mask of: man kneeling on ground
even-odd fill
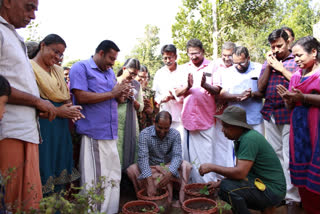
[[[158,188],[168,187],[167,188],[169,192],[168,203],[172,202],[173,189],[172,180],[178,180],[181,185],[179,193],[179,200],[181,204],[184,200],[184,192],[183,190],[189,179],[189,175],[192,167],[190,163],[182,160],[181,138],[179,132],[173,128],[170,128],[172,120],[170,113],[163,111],[156,115],[155,121],[155,125],[148,127],[141,131],[139,138],[138,157],[137,163],[130,166],[127,170],[128,177],[132,180],[136,193],[143,188],[146,188],[147,194],[149,196],[155,196]],[[178,202],[172,206],[176,206],[180,204]]]
[[[261,134],[253,130],[251,126],[246,123],[246,112],[239,107],[233,106],[228,106],[221,115],[214,116],[222,121],[224,135],[230,140],[234,140],[237,162],[235,167],[224,167],[208,163],[202,164],[199,169],[199,173],[203,175],[210,172],[215,172],[224,176],[226,178],[221,181],[211,183],[210,187],[215,188],[220,187],[219,193],[219,197],[231,205],[234,213],[238,213],[245,214],[250,213],[248,209],[260,210],[266,213],[273,211],[275,206],[279,204],[284,198],[286,193],[286,183],[283,171],[279,159],[271,146]]]

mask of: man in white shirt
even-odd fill
[[[232,105],[240,107],[246,111],[247,119],[248,124],[250,125],[257,131],[264,135],[264,130],[263,119],[260,111],[262,107],[262,94],[258,91],[257,84],[260,73],[262,67],[260,63],[252,62],[250,60],[249,52],[247,48],[242,46],[239,46],[234,49],[233,56],[233,65],[221,73],[222,91],[218,98],[227,101],[229,106]]]
[[[177,58],[176,48],[173,44],[169,44],[163,46],[161,50],[162,58],[165,65],[155,73],[153,84],[153,89],[155,92],[155,102],[159,105],[160,111],[168,111],[172,116],[172,121],[171,128],[174,128],[178,130],[180,134],[182,139],[183,139],[184,128],[181,121],[181,113],[183,104],[182,100],[177,97],[174,90],[182,85],[181,81],[184,79],[183,73],[180,67],[176,62]]]
[[[6,185],[5,201],[9,211],[16,214],[16,210],[27,211],[32,208],[38,209],[42,195],[39,165],[39,157],[38,144],[40,143],[37,113],[40,112],[40,116],[53,120],[56,116],[56,109],[50,102],[41,99],[33,71],[27,54],[27,50],[23,40],[18,34],[16,29],[25,27],[31,20],[35,18],[35,12],[38,7],[38,0],[16,0],[12,1],[4,0],[0,0],[0,74],[4,76],[9,82],[11,86],[11,91],[6,108],[6,113],[0,123],[0,166],[1,174],[5,176],[11,176]],[[12,173],[8,175],[9,169],[15,169]]]

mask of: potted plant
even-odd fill
[[[166,208],[168,205],[168,194],[169,196],[168,190],[164,188],[165,189],[159,189],[157,190],[157,194],[154,196],[148,196],[146,190],[147,189],[142,189],[137,193],[137,197],[139,200],[143,200],[155,202],[158,206],[162,206]]]
[[[183,209],[185,213],[202,214],[212,214],[217,212],[218,208],[217,209],[217,204],[214,200],[207,198],[200,197],[198,198],[192,198],[184,201],[182,205],[182,209]]]
[[[185,199],[187,199],[201,197],[211,198],[214,199],[214,197],[215,189],[208,189],[208,184],[206,183],[195,183],[191,184],[187,184],[184,189],[185,195]]]
[[[125,214],[155,214],[159,212],[159,209],[157,204],[151,201],[137,200],[135,201],[130,201],[123,205],[122,209],[122,213]]]

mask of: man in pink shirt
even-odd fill
[[[187,85],[175,91],[178,96],[184,96],[183,106],[181,118],[184,127],[186,131],[185,136],[185,148],[184,158],[192,163],[193,167],[191,174],[191,179],[193,183],[200,183],[215,180],[215,174],[211,173],[207,174],[202,177],[198,172],[198,167],[204,163],[215,163],[213,142],[214,138],[214,116],[216,109],[215,100],[214,96],[220,93],[221,88],[212,84],[211,78],[206,78],[207,68],[210,61],[204,58],[204,50],[201,41],[197,39],[190,39],[187,44],[187,52],[191,62],[184,64],[182,69],[188,76]]]

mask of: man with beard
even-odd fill
[[[224,101],[227,101],[229,106],[232,105],[240,107],[246,111],[247,123],[253,127],[257,131],[264,135],[264,130],[263,119],[260,111],[262,108],[262,94],[258,91],[257,84],[258,78],[260,74],[261,68],[261,64],[259,63],[252,62],[251,63],[248,48],[241,46],[234,48],[233,57],[233,66],[229,67],[222,75],[222,91],[218,97]]]
[[[117,83],[115,75],[112,68],[118,55],[119,49],[115,43],[109,40],[104,40],[98,46],[94,55],[87,60],[83,60],[75,63],[70,70],[70,89],[73,95],[73,103],[83,106],[82,114],[86,117],[82,120],[78,120],[75,124],[76,132],[81,135],[80,167],[81,175],[81,185],[85,185],[88,190],[91,186],[100,182],[105,185],[104,194],[104,201],[96,205],[99,211],[105,213],[117,213],[118,211],[120,196],[120,190],[121,168],[119,156],[117,148],[118,118],[118,105],[117,100],[122,97],[128,97],[131,88],[128,82]],[[106,181],[102,181],[103,177]]]
[[[174,128],[178,130],[183,140],[183,136],[184,130],[181,120],[182,102],[175,94],[175,89],[181,85],[181,80],[183,76],[183,72],[176,62],[177,58],[176,48],[173,44],[169,44],[163,46],[161,50],[162,58],[164,64],[166,65],[157,71],[154,77],[153,85],[153,89],[155,92],[155,102],[159,105],[160,111],[168,111],[172,116],[172,121],[171,128]]]
[[[183,73],[188,74],[188,78],[185,78],[185,86],[177,90],[176,91],[178,96],[184,96],[182,114],[181,116],[183,125],[185,129],[185,135],[184,144],[185,149],[184,158],[193,164],[193,168],[191,174],[191,181],[194,183],[205,183],[217,179],[214,173],[205,174],[202,178],[197,169],[201,163],[209,162],[217,164],[219,158],[215,153],[217,150],[224,154],[224,151],[217,149],[216,146],[214,120],[213,116],[216,112],[215,95],[220,93],[220,87],[212,84],[211,78],[206,78],[206,73],[212,71],[208,69],[209,60],[205,59],[203,46],[201,41],[197,39],[190,39],[187,44],[187,53],[191,61],[183,65]],[[230,157],[232,165],[232,151]],[[226,166],[227,162],[223,164]]]
[[[276,152],[280,160],[286,178],[287,188],[287,193],[285,199],[287,204],[298,204],[295,202],[300,202],[300,197],[297,189],[291,184],[289,168],[289,142],[290,120],[290,112],[285,106],[284,102],[280,95],[277,92],[276,86],[280,84],[288,88],[292,74],[299,68],[295,62],[294,58],[289,49],[289,44],[288,35],[284,29],[276,29],[267,37],[271,47],[271,51],[268,52],[266,56],[266,60],[262,67],[261,73],[258,82],[258,88],[260,92],[264,94],[265,102],[261,112],[264,118],[265,132],[266,138]]]

